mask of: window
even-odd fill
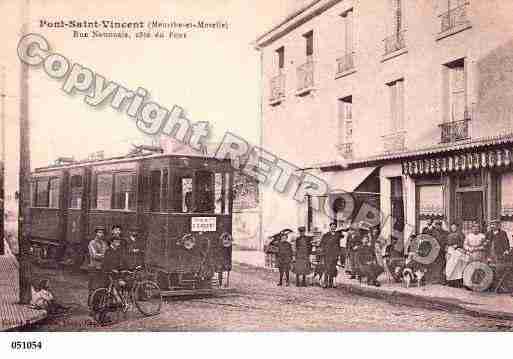
[[[393,34],[397,34],[401,32],[403,29],[403,11],[402,7],[403,5],[403,1],[401,0],[392,0],[392,16],[393,14],[392,22],[392,26]]]
[[[278,66],[279,70],[282,70],[284,67],[284,62],[285,60],[284,55],[285,57],[284,47],[280,47],[280,48],[276,50],[277,55],[278,59]]]
[[[466,82],[465,59],[460,59],[445,65],[445,75],[446,101],[446,121],[451,122],[460,121],[466,119],[468,115],[466,111]]]
[[[96,195],[95,208],[100,209],[135,210],[136,206],[135,189],[136,191],[136,177],[134,173],[101,173],[96,175]]]
[[[114,175],[114,194],[113,209],[130,210],[135,210],[136,205],[135,198],[135,189],[136,179],[135,174],[130,173],[128,174],[122,173]]]
[[[206,171],[197,171],[195,179],[196,179],[196,187],[195,185],[196,193],[196,212],[203,213],[213,213],[215,209],[214,182],[214,176],[212,172]]]
[[[344,28],[344,46],[345,54],[347,55],[352,54],[354,50],[353,43],[353,9],[349,9],[341,15],[343,20]]]
[[[151,172],[150,186],[151,188],[150,210],[154,212],[165,211],[168,209],[168,169],[161,170],[155,170]]]
[[[384,40],[385,52],[385,56],[405,48],[406,47],[405,36],[406,31],[404,21],[404,2],[401,0],[390,0],[390,7],[388,19],[387,24],[387,36]]]
[[[156,170],[151,172],[151,180],[150,184],[151,188],[151,201],[150,210],[154,212],[159,212],[161,208],[160,202],[161,196],[161,172],[160,170]]]
[[[192,212],[193,208],[192,197],[192,181],[193,173],[191,170],[174,168],[171,174],[171,182],[172,186],[171,188],[172,192],[170,196],[171,211],[174,212],[183,213]]]
[[[436,38],[439,40],[454,33],[470,28],[471,25],[469,19],[469,0],[437,0],[440,1],[439,6],[441,13],[439,14],[440,24],[440,35]]]
[[[353,133],[352,110],[352,95],[338,100],[339,126],[339,139],[340,143],[352,143],[353,139]]]
[[[404,79],[400,79],[387,84],[388,89],[389,93],[390,109],[390,119],[388,129],[389,133],[396,133],[404,130]]]
[[[49,182],[49,203],[48,207],[53,208],[59,208],[59,201],[60,183],[60,179],[56,178],[52,178]]]
[[[229,173],[225,173],[224,180],[224,214],[230,214],[231,195],[232,195],[230,188],[230,182],[231,174]]]
[[[111,207],[112,192],[113,178],[112,174],[97,174],[97,182],[96,209],[110,209]]]
[[[75,175],[71,177],[70,182],[70,194],[69,203],[68,207],[72,209],[80,209],[82,204],[83,184],[83,180],[82,176],[78,175]]]
[[[223,186],[223,174],[221,173],[215,173],[214,178],[214,198],[215,208],[214,212],[217,214],[222,214],[224,204],[223,191],[224,193]]]
[[[48,198],[49,192],[48,193],[49,187],[49,182],[47,178],[43,178],[45,179],[37,179],[36,182],[36,190],[35,188],[36,193],[35,200],[36,198],[35,205],[37,207],[48,207],[49,203],[49,196]]]
[[[311,60],[312,57],[314,52],[313,45],[313,31],[311,31],[303,35],[305,39],[306,45],[306,55],[308,60]]]

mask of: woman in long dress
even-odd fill
[[[486,251],[487,247],[487,243],[485,235],[481,232],[479,223],[474,223],[472,226],[472,232],[467,234],[465,237],[464,245],[463,246],[466,253],[469,257],[470,261],[478,261],[482,262],[486,261],[487,255]]]
[[[447,238],[447,258],[445,272],[446,270],[446,277],[448,285],[458,287],[462,285],[463,273],[469,259],[463,248],[465,240],[465,236],[456,223],[452,223],[450,227],[450,232]]]

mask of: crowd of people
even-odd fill
[[[143,246],[141,242],[137,237],[137,229],[131,229],[127,238],[122,237],[122,228],[118,225],[113,225],[109,237],[105,237],[105,227],[101,226],[96,227],[94,233],[94,238],[90,241],[88,246],[89,258],[89,283],[88,287],[90,295],[96,288],[105,286],[108,282],[108,274],[119,272],[123,270],[132,270],[144,264],[144,259]]]
[[[279,272],[279,279],[278,286],[282,286],[285,278],[285,285],[290,285],[290,272],[292,269],[296,276],[296,286],[303,287],[307,286],[306,276],[313,272],[314,278],[318,277],[321,281],[324,288],[334,288],[339,268],[344,268],[351,279],[366,280],[368,284],[379,286],[378,277],[383,271],[382,267],[379,263],[376,254],[376,244],[379,237],[379,231],[361,226],[357,228],[350,226],[343,226],[340,230],[334,221],[330,226],[330,230],[322,235],[320,241],[316,246],[312,242],[312,238],[306,235],[306,228],[302,226],[298,228],[298,235],[295,241],[294,249],[289,239],[292,230],[285,230],[276,235],[274,245],[276,249],[276,261]],[[317,259],[311,262],[312,255]]]
[[[290,236],[293,231],[285,230],[276,235],[273,241],[279,275],[278,286],[290,285],[290,271],[296,274],[296,285],[301,288],[307,285],[306,277],[313,273],[313,279],[320,277],[323,288],[333,288],[339,270],[343,269],[350,279],[365,282],[369,285],[380,286],[379,276],[385,272],[390,279],[401,281],[403,275],[410,274],[409,280],[427,283],[436,283],[459,287],[463,286],[463,272],[468,264],[474,262],[484,263],[493,268],[496,278],[502,277],[506,270],[512,270],[513,256],[507,234],[501,227],[500,220],[492,220],[487,231],[483,232],[479,223],[473,223],[471,233],[464,234],[458,223],[452,223],[446,231],[441,221],[430,220],[420,233],[411,235],[407,243],[400,243],[395,237],[384,238],[380,233],[379,227],[370,227],[363,222],[356,224],[330,222],[329,231],[323,234],[318,242],[314,243],[313,238],[306,235],[305,227],[299,227],[295,243],[291,244]],[[421,253],[425,244],[428,252],[432,251],[433,257],[429,262],[415,261]]]

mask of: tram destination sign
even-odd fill
[[[216,230],[216,217],[192,217],[191,220],[191,231],[194,232],[215,232]]]

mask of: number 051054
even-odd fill
[[[11,349],[16,350],[41,350],[42,348],[42,342],[40,341],[12,341],[11,344]]]

